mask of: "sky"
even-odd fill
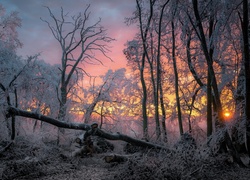
[[[17,11],[22,21],[22,26],[18,30],[19,38],[23,45],[24,46],[17,51],[18,55],[25,57],[39,53],[40,53],[40,58],[51,64],[60,63],[61,52],[59,44],[54,38],[46,23],[41,20],[40,18],[47,20],[51,20],[49,16],[48,11],[44,6],[48,6],[55,15],[59,15],[62,6],[65,12],[69,12],[71,16],[84,11],[88,4],[90,4],[91,17],[91,21],[95,22],[101,17],[101,23],[108,31],[109,36],[116,39],[111,45],[112,46],[111,50],[112,52],[108,54],[114,61],[112,62],[106,59],[104,62],[104,66],[88,66],[86,71],[93,75],[97,75],[104,74],[109,69],[116,69],[126,67],[126,60],[123,54],[124,45],[128,40],[132,40],[136,32],[135,26],[127,26],[124,22],[126,17],[130,17],[135,9],[135,0],[78,0],[6,0],[1,0],[0,3],[3,5],[7,12]]]

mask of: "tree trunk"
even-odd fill
[[[190,119],[190,117],[192,113],[193,106],[195,101],[195,97],[197,96],[198,91],[204,87],[205,86],[196,72],[192,63],[191,56],[190,44],[191,42],[191,32],[187,32],[187,37],[186,48],[186,52],[188,64],[189,69],[192,74],[193,77],[199,86],[199,87],[195,92],[192,98],[191,106],[190,108],[189,119],[188,117],[189,121],[189,131],[191,134],[192,129]]]
[[[60,87],[61,92],[60,107],[58,117],[59,120],[64,121],[66,114],[66,110],[67,94],[67,84],[64,83],[66,82],[61,82],[61,89]],[[63,81],[64,81],[63,77],[62,80]]]
[[[139,0],[136,0],[139,16],[138,19],[139,17],[140,34],[143,46],[143,50],[142,61],[140,71],[140,79],[142,86],[143,93],[142,104],[143,125],[143,129],[144,137],[147,141],[148,137],[148,126],[147,107],[147,90],[145,81],[144,77],[145,59],[147,55],[147,45],[146,47],[148,33],[149,29],[153,14],[153,6],[155,2],[155,1],[150,0],[150,12],[145,29],[146,30],[143,30],[142,13],[141,5]]]
[[[156,73],[156,95],[155,93],[156,99],[156,108],[157,106],[156,113],[157,113],[156,120],[156,127],[157,137],[159,138],[161,134],[160,131],[159,113],[159,95],[160,87],[162,82],[161,81],[161,45],[162,27],[162,22],[164,11],[165,8],[169,1],[169,0],[165,2],[162,7],[161,10],[159,21],[158,34],[157,50]],[[163,115],[164,117],[165,115],[165,110],[162,110],[164,109],[163,100],[163,96],[162,98],[160,94],[160,96],[161,106]],[[163,122],[164,133],[164,140],[166,136],[166,128],[165,125],[165,116]]]
[[[212,115],[212,98],[213,98],[212,94],[211,79],[210,75],[211,74],[207,73],[207,136],[208,138],[211,134],[212,135],[213,128]]]
[[[158,92],[157,85],[158,87],[157,81],[157,77],[155,82],[154,68],[153,64],[155,63],[154,59],[154,55],[155,55],[153,51],[154,47],[152,31],[150,34],[151,45],[150,43],[151,53],[151,61],[149,56],[147,56],[148,64],[149,62],[150,72],[151,79],[153,90],[154,105],[155,115],[154,113],[155,118],[156,136],[157,140],[160,136],[160,131],[159,116],[158,101]],[[156,72],[158,70],[157,68]]]
[[[212,84],[212,79],[208,68],[207,79],[207,136],[208,138],[211,134],[212,135],[213,128],[213,124],[212,119],[213,121],[212,114],[212,97],[213,99],[212,91],[211,82]],[[214,20],[211,14],[209,22],[209,37],[210,41],[213,33]],[[209,55],[212,61],[213,54],[213,44],[209,49]],[[210,62],[212,63],[214,62]]]
[[[161,119],[162,128],[163,140],[164,142],[168,142],[167,134],[166,123],[166,111],[164,105],[164,99],[163,95],[162,82],[161,82],[159,86],[160,90],[160,102],[162,114],[162,121]]]
[[[103,112],[105,101],[102,102],[102,103],[100,117],[101,115],[100,120],[101,118],[100,123],[100,127],[98,128],[102,129],[102,126],[104,122],[102,121],[104,121],[104,117]]]
[[[249,49],[249,39],[248,35],[249,31],[248,29],[249,27],[248,8],[248,0],[243,0],[243,20],[242,24],[243,40],[244,45],[243,43],[244,52],[243,57],[244,57],[245,75],[245,98],[245,102],[246,100],[245,106],[246,124],[246,130],[247,146],[249,155],[250,157],[250,68]]]
[[[158,30],[157,48],[157,52],[156,71],[156,88],[155,95],[156,103],[155,101],[156,109],[156,128],[157,138],[159,138],[161,134],[160,128],[159,113],[159,101],[160,99],[162,114],[162,122],[164,137],[164,141],[166,141],[166,136],[165,117],[166,117],[165,112],[163,98],[163,93],[159,91],[162,91],[162,87],[161,82],[162,84],[161,77],[161,45],[162,27],[162,23],[164,12],[164,10],[169,1],[169,0],[162,5],[161,10],[159,21]],[[159,99],[159,95],[160,93],[160,97]]]
[[[148,139],[148,124],[147,109],[147,90],[144,78],[144,64],[143,62],[142,67],[140,71],[140,78],[142,86],[143,94],[142,103],[142,107],[143,123],[143,134],[145,135],[143,135],[145,139]],[[144,60],[142,61],[145,61],[145,57]]]
[[[64,79],[65,78],[61,78],[61,89],[60,87],[61,93],[61,98],[59,102],[60,104],[58,116],[58,119],[61,121],[65,121],[66,112],[67,106],[66,108],[67,96],[67,84],[65,84]],[[58,128],[57,133],[57,143],[59,146],[60,142],[60,138],[63,133],[64,135],[64,129],[62,129]],[[65,75],[65,71],[64,71],[62,76],[64,77]]]
[[[171,21],[172,33],[172,57],[174,70],[175,82],[175,90],[176,100],[178,115],[178,119],[180,135],[184,134],[183,133],[182,117],[181,110],[180,100],[179,93],[178,76],[176,60],[175,53],[175,30],[174,23],[175,22]]]
[[[208,72],[211,78],[211,84],[213,91],[216,109],[217,111],[217,123],[219,127],[223,127],[224,125],[224,121],[222,107],[220,96],[216,79],[213,67],[213,64],[212,57],[210,57],[209,51],[208,49],[206,40],[202,24],[198,8],[198,4],[197,0],[192,0],[193,4],[194,12],[198,28],[199,34],[197,32],[197,34],[199,37],[201,43],[202,49],[204,53],[208,68]]]

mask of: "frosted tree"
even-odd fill
[[[0,43],[3,44],[7,48],[14,50],[17,48],[21,47],[22,44],[21,43],[18,38],[17,28],[20,27],[21,27],[21,20],[18,16],[18,13],[15,11],[9,13],[11,14],[7,14],[3,6],[0,4]],[[2,44],[1,46],[3,46]]]
[[[33,112],[36,112],[40,114],[45,115],[52,117],[57,117],[57,112],[59,108],[57,101],[57,97],[56,88],[59,82],[60,72],[58,69],[58,65],[51,65],[39,59],[36,55],[32,60],[30,60],[20,78],[18,83],[20,83],[19,88],[19,101],[21,101],[20,108],[29,110]],[[42,122],[39,127],[38,121],[35,121],[33,128],[34,132],[37,128],[39,131],[42,127]]]
[[[102,64],[101,58],[106,57],[104,58],[111,59],[108,56],[109,48],[108,44],[114,40],[108,36],[106,30],[101,24],[101,18],[93,24],[90,20],[91,14],[89,10],[89,4],[83,12],[73,16],[69,16],[69,14],[64,12],[62,7],[59,17],[55,16],[49,7],[47,7],[49,14],[51,18],[52,22],[45,20],[42,21],[46,22],[52,33],[54,37],[57,41],[61,48],[61,52],[60,83],[60,87],[58,87],[58,99],[60,104],[60,108],[58,116],[59,120],[64,120],[66,113],[67,103],[68,97],[71,92],[72,87],[70,84],[74,75],[83,74],[86,72],[80,65],[84,63],[97,63]],[[102,56],[96,56],[99,52]]]
[[[160,123],[160,115],[159,110],[161,107],[162,117],[162,128],[164,136],[164,139],[166,139],[166,133],[165,116],[166,118],[163,96],[162,83],[161,79],[162,75],[161,74],[162,70],[161,61],[162,55],[161,50],[162,38],[163,30],[165,25],[163,21],[164,17],[165,8],[169,1],[159,2],[154,0],[149,2],[140,1],[136,1],[137,6],[137,10],[134,12],[134,16],[132,18],[128,18],[128,23],[138,23],[139,28],[139,32],[135,39],[127,43],[127,49],[124,51],[129,63],[133,68],[137,68],[139,71],[139,77],[142,88],[143,95],[142,96],[142,105],[143,127],[146,136],[148,127],[148,121],[147,112],[150,112],[150,105],[147,101],[152,101],[154,109],[152,110],[154,115],[155,121],[155,127],[156,137],[159,138],[161,134]],[[146,78],[150,77],[149,80]]]
[[[176,24],[175,19],[174,21],[176,15],[178,3],[173,3],[172,12],[171,11],[172,16],[171,21],[171,31],[172,45],[172,49],[171,53],[173,64],[174,73],[175,81],[175,93],[177,108],[178,119],[180,135],[184,134],[183,133],[183,130],[182,117],[180,101],[179,88],[179,78],[177,64],[176,48],[177,50],[176,41]]]
[[[137,11],[138,15],[134,18],[138,18],[139,24],[140,33],[140,37],[142,42],[143,49],[143,53],[141,57],[140,72],[140,79],[142,87],[143,93],[142,106],[143,122],[143,126],[144,138],[147,139],[148,139],[148,126],[147,107],[147,92],[146,85],[144,77],[145,66],[146,56],[148,56],[147,48],[146,43],[149,32],[150,26],[152,20],[153,12],[153,8],[155,1],[156,0],[150,0],[149,5],[150,8],[148,16],[146,16],[146,21],[145,19],[146,24],[144,24],[144,20],[143,22],[144,17],[142,9],[142,3],[138,0],[136,0],[137,7]]]
[[[90,123],[94,119],[99,119],[95,121],[99,121],[100,116],[100,128],[105,124],[104,120],[110,119],[109,124],[113,124],[116,118],[116,114],[119,114],[118,118],[121,119],[123,112],[119,110],[122,106],[123,110],[126,103],[125,90],[129,82],[125,74],[126,70],[124,68],[113,71],[113,70],[106,71],[106,74],[97,79],[97,77],[93,79],[89,88],[81,90],[85,93],[82,96],[85,98],[81,98],[82,105],[84,113],[84,123]]]
[[[9,14],[6,13],[4,8],[0,3],[0,62],[1,66],[0,67],[0,93],[1,99],[0,104],[2,105],[6,103],[9,105],[13,104],[13,105],[17,106],[17,101],[16,92],[15,81],[22,71],[22,69],[20,69],[23,65],[19,58],[15,52],[16,48],[21,47],[21,44],[18,38],[17,28],[21,26],[21,21],[16,12],[12,12]],[[7,121],[7,129],[9,130],[9,134],[11,134],[12,141],[15,137],[15,118],[16,117],[12,116],[11,126]],[[9,94],[14,93],[14,97]]]

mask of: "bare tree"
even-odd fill
[[[194,15],[195,15],[197,27],[197,34],[201,42],[202,49],[207,62],[208,70],[209,77],[211,78],[211,85],[213,89],[215,106],[216,108],[218,118],[217,125],[222,126],[223,122],[223,115],[222,108],[218,86],[213,66],[213,60],[209,49],[205,35],[204,30],[201,19],[200,14],[198,8],[198,4],[197,0],[193,0]]]
[[[157,137],[158,139],[160,135],[160,131],[159,112],[159,99],[162,111],[162,125],[164,137],[163,137],[166,142],[167,136],[165,121],[165,116],[166,118],[163,99],[162,84],[161,77],[162,79],[162,67],[161,62],[162,36],[163,33],[162,33],[164,26],[163,18],[164,16],[164,12],[166,7],[169,2],[169,0],[166,0],[161,6],[159,18],[158,29],[157,48],[156,68],[156,81],[155,100],[155,112],[156,130]]]
[[[6,104],[9,105],[14,104],[15,107],[18,107],[17,92],[15,82],[18,77],[23,71],[26,65],[22,68],[23,65],[19,58],[16,54],[15,50],[22,46],[22,45],[18,38],[17,28],[21,26],[21,20],[18,16],[18,12],[14,11],[7,14],[5,9],[0,3],[0,65],[1,63],[0,72],[0,96],[1,98],[0,105]],[[11,137],[11,141],[15,139],[16,132],[15,123],[15,118],[13,115],[12,118],[11,123],[7,122],[7,128]],[[9,95],[14,93],[14,96]]]
[[[5,100],[7,105],[9,106],[13,106],[17,108],[18,108],[18,104],[19,104],[18,100],[17,89],[16,81],[20,78],[21,74],[25,71],[27,66],[29,63],[34,57],[29,57],[27,63],[21,68],[19,70],[16,74],[12,75],[12,79],[7,83],[9,84],[5,85],[4,84],[0,82],[0,92],[2,91],[5,95],[6,100]],[[15,116],[11,116],[11,127],[8,127],[8,123],[9,124],[7,121],[7,127],[11,136],[11,140],[14,140],[16,135],[16,120]],[[14,96],[12,95],[10,94],[14,94]]]
[[[102,77],[102,83],[98,85],[95,84],[95,78],[94,78],[92,86],[86,93],[87,99],[94,99],[87,106],[84,117],[84,121],[85,123],[89,123],[90,122],[92,113],[95,113],[101,115],[101,119],[102,121],[105,113],[105,109],[107,109],[107,106],[105,108],[104,105],[106,101],[106,104],[111,104],[121,103],[123,97],[121,96],[117,96],[117,90],[121,92],[122,90],[126,85],[124,82],[126,77],[125,76],[125,69],[119,69],[115,71],[110,70],[103,76]],[[87,96],[89,93],[92,97]],[[101,106],[100,108],[100,104],[102,104]],[[101,108],[101,113],[100,111]]]
[[[84,12],[71,17],[70,18],[68,13],[64,13],[63,8],[61,8],[61,12],[59,17],[56,17],[52,12],[48,6],[47,8],[52,19],[52,23],[46,20],[42,21],[46,22],[52,33],[54,37],[60,45],[61,49],[61,66],[60,71],[61,73],[60,88],[58,88],[58,99],[60,103],[60,107],[58,117],[60,120],[64,120],[66,113],[66,109],[67,99],[70,93],[72,86],[70,86],[70,82],[74,74],[78,75],[80,73],[87,73],[80,67],[80,63],[97,63],[102,64],[100,57],[96,57],[95,54],[98,53],[111,60],[107,54],[109,51],[109,47],[107,44],[115,40],[108,36],[106,31],[102,25],[101,27],[101,19],[91,25],[90,18],[90,14],[89,9],[90,5],[88,5]]]
[[[181,110],[180,100],[179,91],[179,85],[178,80],[179,82],[178,73],[176,59],[176,39],[175,28],[175,24],[174,19],[173,19],[171,21],[171,28],[172,34],[171,32],[172,38],[172,56],[174,72],[175,80],[175,92],[177,108],[178,118],[179,127],[180,135],[184,134],[183,133],[182,117]],[[173,13],[173,17],[174,18],[176,11],[177,7],[174,7]]]
[[[146,21],[147,21],[145,26],[143,23],[143,19],[142,8],[141,2],[138,0],[136,0],[138,16],[137,17],[139,21],[140,33],[140,37],[142,42],[143,48],[143,52],[141,60],[140,71],[140,78],[142,86],[143,91],[142,108],[143,120],[143,124],[144,138],[148,139],[148,126],[147,107],[147,90],[145,81],[144,76],[144,72],[146,57],[148,56],[147,47],[146,43],[148,34],[149,33],[150,25],[152,20],[153,12],[153,8],[155,1],[156,0],[150,0],[150,9],[149,14]]]

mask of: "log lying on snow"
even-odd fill
[[[16,116],[20,116],[30,118],[36,119],[56,126],[60,128],[74,129],[87,131],[87,135],[94,135],[105,138],[109,140],[120,140],[139,146],[147,148],[152,148],[157,149],[164,150],[168,152],[172,152],[169,149],[163,146],[137,139],[131,137],[117,132],[118,133],[109,133],[104,131],[100,129],[95,125],[97,124],[91,125],[93,126],[87,124],[81,123],[72,123],[59,121],[53,118],[48,117],[34,112],[25,111],[11,106],[9,106],[6,111],[6,117]],[[239,156],[232,143],[227,131],[224,133],[224,137],[228,146],[233,152],[232,154],[236,162],[240,165],[244,167],[245,166],[241,160]]]
[[[166,147],[152,143],[137,139],[131,137],[120,133],[119,132],[115,133],[109,133],[100,129],[96,126],[92,126],[87,124],[81,123],[72,123],[60,121],[34,112],[25,111],[14,107],[10,106],[7,108],[7,112],[6,116],[9,117],[13,115],[16,116],[21,116],[23,117],[35,119],[51,124],[60,128],[72,129],[81,130],[87,131],[89,135],[93,135],[101,137],[110,140],[120,140],[143,147],[147,148],[151,148],[169,151]]]

